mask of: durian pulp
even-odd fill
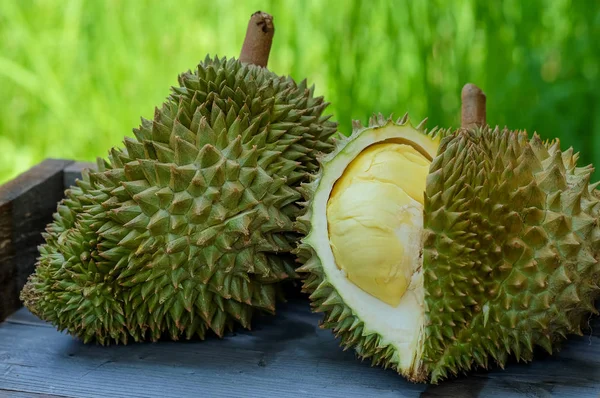
[[[387,339],[391,339],[398,350],[400,367],[412,367],[419,350],[418,344],[424,321],[424,294],[421,261],[424,192],[430,161],[409,144],[391,143],[374,144],[362,151],[348,166],[335,184],[328,201],[327,216],[329,239],[336,265],[355,288],[350,288],[353,292],[346,292],[358,306],[366,307],[374,320],[366,324],[369,328],[377,330]]]

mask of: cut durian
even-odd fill
[[[536,134],[530,139],[525,132],[478,127],[453,131],[426,131],[404,118],[395,122],[378,115],[366,127],[356,126],[351,136],[338,142],[336,150],[321,159],[321,167],[311,183],[303,185],[307,211],[297,221],[306,235],[297,250],[305,277],[304,288],[309,294],[315,311],[324,313],[323,327],[332,329],[345,347],[353,347],[360,358],[369,358],[374,365],[393,368],[413,382],[436,382],[479,366],[486,367],[493,361],[503,367],[510,355],[524,361],[531,361],[536,344],[551,352],[568,333],[581,333],[580,327],[594,308],[594,300],[599,297],[600,255],[599,194],[589,182],[592,167],[575,167],[577,156],[572,150],[562,152],[557,141],[543,143]],[[371,167],[385,158],[385,166]],[[414,161],[405,161],[408,153]]]
[[[413,274],[418,271],[422,225],[423,194],[430,161],[408,144],[384,143],[370,146],[352,161],[334,186],[327,205],[328,234],[336,263],[350,281],[371,295],[396,308],[409,286]]]

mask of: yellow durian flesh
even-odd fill
[[[408,288],[419,264],[421,223],[414,217],[422,217],[422,212],[426,180],[431,162],[412,146],[393,142],[373,144],[361,152],[348,166],[341,177],[336,181],[327,204],[327,218],[330,243],[337,267],[344,271],[350,281],[364,291],[391,306],[397,307]]]

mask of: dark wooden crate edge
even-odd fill
[[[20,292],[28,277],[33,271],[38,252],[38,245],[44,242],[41,234],[52,219],[52,215],[56,210],[57,203],[64,198],[64,190],[73,184],[81,175],[83,168],[94,167],[94,163],[78,162],[66,159],[51,159],[46,159],[15,178],[0,186],[0,323],[22,306],[19,296]]]

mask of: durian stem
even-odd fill
[[[268,62],[271,46],[275,30],[273,22],[273,17],[268,13],[257,11],[251,17],[249,21],[245,38],[241,51],[239,60],[244,63],[254,64],[262,67],[266,67]]]
[[[461,95],[462,102],[461,113],[461,124],[462,128],[470,128],[479,126],[481,127],[486,125],[486,97],[482,90],[474,84],[468,83],[463,87]]]

